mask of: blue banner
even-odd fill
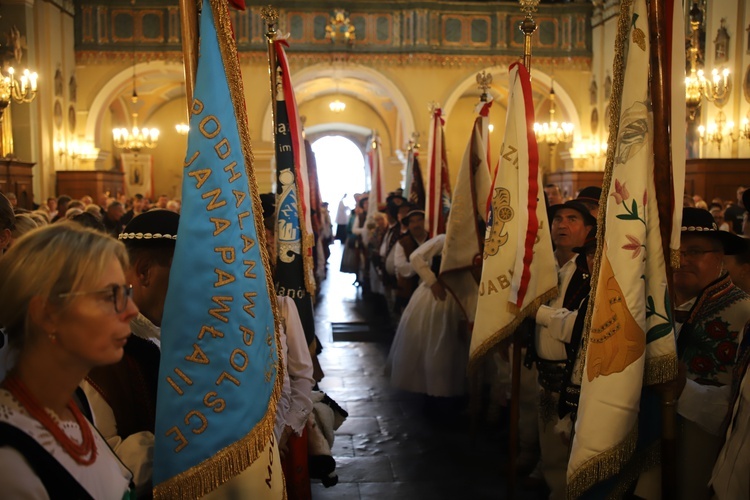
[[[226,3],[204,0],[200,22],[200,48],[182,187],[182,210],[162,326],[162,353],[160,366],[155,439],[154,480],[156,493],[167,497],[204,495],[249,466],[272,439],[276,403],[280,389],[278,371],[278,341],[275,314],[277,308],[263,243],[262,212],[253,171],[242,84]]]

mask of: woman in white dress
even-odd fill
[[[106,235],[73,223],[65,222],[37,229],[21,237],[0,260],[0,321],[5,327],[11,349],[17,352],[16,363],[0,384],[0,481],[4,498],[44,499],[65,497],[74,498],[120,499],[131,494],[132,474],[117,458],[92,424],[83,414],[89,411],[88,405],[75,402],[78,386],[93,367],[118,362],[123,355],[123,348],[130,334],[130,321],[139,311],[131,299],[131,287],[125,283],[124,269],[129,263],[122,243]]]
[[[446,235],[438,235],[418,247],[411,255],[409,260],[414,270],[420,277],[420,284],[412,296],[400,320],[390,351],[388,360],[392,385],[400,389],[440,397],[456,397],[466,394],[466,372],[468,360],[469,337],[461,332],[460,324],[464,317],[460,306],[452,294],[448,293],[431,266],[434,257],[440,257]]]

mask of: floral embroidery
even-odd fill
[[[737,354],[737,346],[736,339],[738,332],[730,330],[730,323],[718,316],[706,322],[694,324],[694,329],[691,333],[692,341],[686,348],[684,359],[688,360],[689,371],[698,378],[710,381],[717,381],[720,374],[728,373],[734,365]]]

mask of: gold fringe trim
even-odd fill
[[[615,54],[613,64],[613,80],[612,93],[610,99],[610,122],[606,160],[602,186],[597,224],[597,248],[590,280],[591,285],[590,296],[595,300],[590,300],[587,308],[580,350],[581,355],[584,362],[580,364],[574,376],[582,380],[590,332],[590,327],[595,304],[606,233],[607,202],[612,182],[619,130],[625,66],[625,48],[631,23],[630,12],[632,5],[632,0],[621,0],[618,22],[618,29],[615,42]]]
[[[634,426],[622,442],[610,449],[591,458],[582,464],[574,473],[569,480],[566,489],[566,495],[568,499],[575,499],[580,497],[588,490],[596,484],[619,473],[632,456],[635,450],[638,436],[638,425],[636,421]]]
[[[305,287],[308,293],[313,297],[315,297],[317,284],[316,284],[314,274],[314,266],[312,254],[314,247],[314,235],[306,232],[305,226],[306,228],[305,220],[299,220],[301,231],[303,235],[302,239],[303,259],[303,267],[305,283]]]
[[[280,315],[274,287],[270,272],[269,257],[265,248],[265,231],[261,219],[256,214],[262,214],[262,205],[259,198],[257,181],[254,174],[254,159],[248,127],[241,72],[229,14],[225,0],[210,0],[218,40],[232,100],[247,173],[249,194],[252,200],[256,233],[266,277],[266,287],[274,318],[276,353],[276,377],[266,413],[263,417],[246,436],[216,453],[210,458],[154,487],[154,499],[199,498],[214,490],[248,468],[266,448],[273,434],[277,404],[281,396],[284,372],[282,361],[282,351],[279,331]]]
[[[522,310],[516,312],[517,316],[507,325],[488,337],[470,356],[468,371],[470,375],[480,368],[481,361],[488,352],[499,343],[512,335],[524,319],[535,314],[539,307],[553,298],[557,297],[558,292],[557,285],[538,297]]]
[[[664,355],[653,358],[647,358],[645,361],[645,366],[643,384],[647,386],[669,382],[676,378],[678,369],[678,361],[676,353],[672,352]]]
[[[680,267],[680,256],[679,249],[670,249],[670,261],[672,269],[679,269]]]
[[[649,446],[643,451],[636,454],[621,473],[618,475],[618,479],[611,492],[607,497],[608,500],[623,499],[631,487],[639,478],[641,474],[657,466],[661,463],[661,444],[659,440]]]

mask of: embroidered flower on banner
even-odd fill
[[[634,252],[631,256],[632,260],[636,258],[641,254],[641,250],[645,248],[645,247],[638,238],[632,235],[626,234],[626,238],[630,241],[628,244],[622,246],[623,250],[628,250]]]

